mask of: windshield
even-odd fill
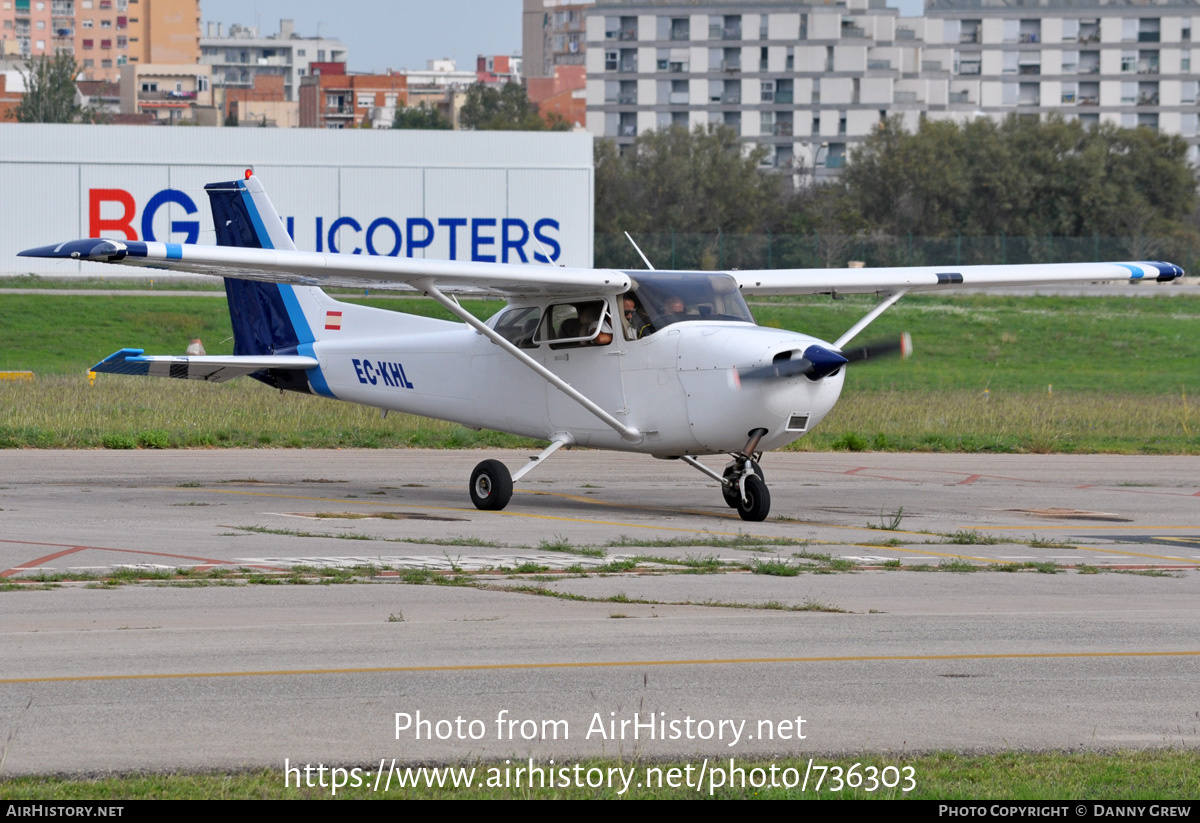
[[[734,278],[728,274],[707,272],[666,272],[626,271],[633,281],[633,288],[620,298],[626,301],[624,314],[631,337],[644,337],[677,322],[693,320],[724,321],[754,323],[753,319]]]

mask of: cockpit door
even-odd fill
[[[626,346],[613,299],[608,297],[551,304],[544,313],[537,340],[543,364],[581,393],[623,422],[628,414],[621,375],[621,362]],[[580,445],[586,445],[591,432],[611,432],[610,428],[585,408],[552,385],[546,384],[546,404],[552,426],[572,432]],[[612,339],[602,343],[606,336]]]

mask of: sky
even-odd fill
[[[280,18],[294,18],[298,35],[337,37],[349,49],[349,70],[364,72],[381,72],[387,69],[422,69],[427,60],[448,57],[457,60],[459,69],[473,69],[475,58],[481,54],[519,54],[521,50],[521,0],[310,0],[201,0],[202,21],[257,25],[262,36],[277,33]],[[923,0],[888,0],[888,5],[898,7],[905,16],[919,15],[923,8]]]

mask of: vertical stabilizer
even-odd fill
[[[225,284],[233,332],[235,355],[270,355],[297,354],[314,356],[312,344],[317,340],[308,317],[319,317],[322,293],[319,289],[253,281],[226,277]],[[247,179],[205,185],[214,221],[217,242],[219,246],[291,250],[296,248],[283,223],[257,178],[248,174]],[[298,373],[257,372],[251,376],[276,387],[332,396],[318,367]]]

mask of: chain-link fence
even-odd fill
[[[1027,236],[955,236],[942,238],[870,235],[718,234],[688,234],[669,232],[633,236],[655,268],[682,270],[730,270],[845,267],[849,261],[862,261],[868,266],[966,265],[1165,260],[1194,271],[1200,248],[1186,239],[1147,237],[1134,238]],[[594,264],[600,268],[636,269],[645,267],[634,248],[623,235],[596,234]]]

